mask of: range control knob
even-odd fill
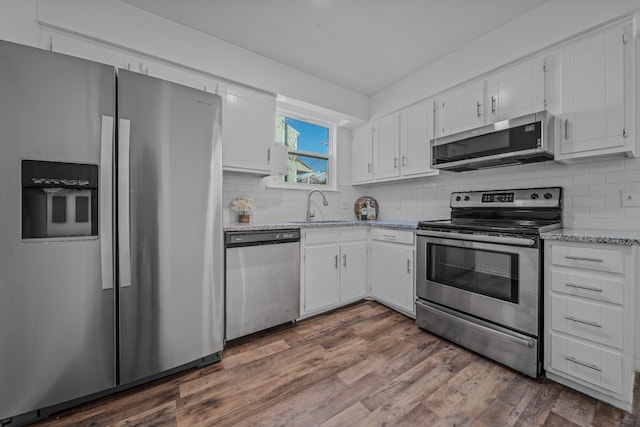
[[[530,197],[531,197],[531,199],[535,200],[539,198],[539,195],[536,193],[532,193]]]
[[[454,200],[459,201],[461,200],[461,197],[460,196],[456,196],[456,199]]]
[[[468,195],[464,197],[465,202],[466,201],[469,201],[470,197]]]
[[[551,199],[553,197],[551,193],[545,193],[544,195],[544,199]]]

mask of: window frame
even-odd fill
[[[318,184],[298,183],[279,181],[271,176],[267,187],[278,188],[295,189],[307,191],[314,189],[319,189],[327,191],[337,191],[337,123],[332,121],[315,116],[306,111],[302,112],[295,111],[295,108],[278,106],[275,113],[274,122],[278,115],[323,127],[328,129],[327,154],[303,150],[293,149],[283,145],[287,152],[286,157],[287,161],[290,154],[323,159],[327,159],[327,185]],[[274,136],[274,143],[282,145],[275,141],[275,133]]]

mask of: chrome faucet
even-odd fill
[[[326,206],[328,205],[328,202],[324,194],[321,190],[317,189],[313,189],[315,190],[311,190],[308,194],[307,200],[306,221],[311,221],[315,216],[315,209],[312,213],[310,206],[310,202],[311,196],[314,192],[316,192],[320,193],[322,197],[323,205]]]

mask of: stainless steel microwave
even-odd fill
[[[449,170],[458,172],[488,168],[546,161],[553,160],[553,131],[554,117],[546,111],[542,111],[513,119],[497,122],[493,124],[436,139],[430,141],[432,153],[432,168]]]

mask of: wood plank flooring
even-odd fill
[[[419,329],[412,320],[378,303],[364,301],[283,328],[232,342],[223,353],[221,362],[201,369],[187,371],[62,412],[36,425],[43,426],[210,426],[214,425],[265,426],[492,426],[638,426],[638,406],[629,414],[544,378],[534,380]]]

